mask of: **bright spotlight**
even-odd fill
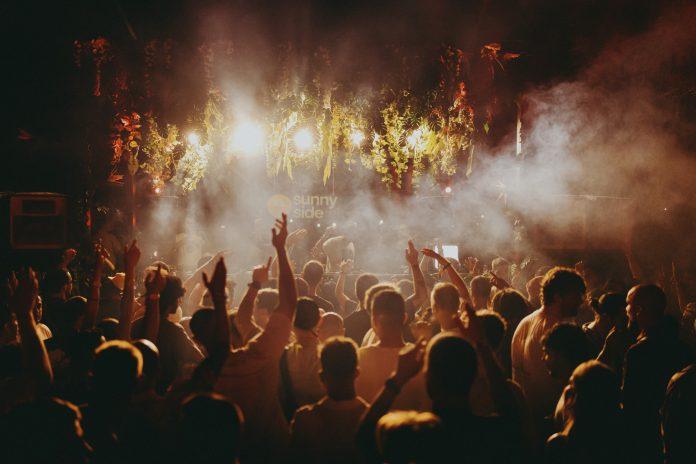
[[[303,128],[296,131],[293,137],[294,144],[299,151],[307,151],[311,149],[314,143],[314,138],[312,133],[308,128]]]
[[[320,225],[322,224],[318,223],[315,225],[319,228],[322,226]]]
[[[449,186],[448,185],[445,189],[445,193],[450,194],[452,192],[452,188]]]
[[[354,130],[350,135],[350,140],[353,146],[358,147],[362,144],[365,139],[365,136],[363,132],[359,130]]]
[[[187,137],[188,142],[192,145],[196,145],[196,146],[200,144],[200,136],[195,132],[190,132]]]
[[[159,186],[155,188],[154,191],[158,196],[161,192],[162,191],[160,187]]]
[[[384,222],[381,218],[379,221],[379,225],[383,225],[384,223]]]
[[[249,121],[238,124],[234,129],[230,138],[230,147],[233,151],[248,155],[261,153],[263,151],[264,143],[264,131],[259,125]]]

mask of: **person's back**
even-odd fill
[[[371,287],[378,284],[378,278],[371,274],[362,274],[356,279],[355,286],[356,296],[358,300],[356,309],[346,317],[344,323],[346,336],[352,339],[356,344],[360,345],[365,335],[371,327],[370,316],[368,309],[364,305],[364,300],[367,290]]]
[[[340,463],[353,463],[359,459],[354,438],[361,418],[368,407],[367,403],[355,394],[354,382],[358,372],[358,361],[355,343],[348,338],[337,337],[328,340],[321,350],[321,369],[320,376],[326,390],[327,395],[318,402],[298,409],[291,424],[291,440],[293,461],[305,463],[321,463],[325,462]]]
[[[696,442],[693,438],[693,422],[696,417],[696,364],[692,364],[687,368],[674,375],[669,383],[664,403],[661,410],[661,427],[665,452],[665,464],[684,464],[692,462],[696,452]]]
[[[286,411],[291,408],[286,415],[290,420],[296,408],[318,401],[323,395],[323,390],[319,378],[319,341],[316,333],[320,317],[319,305],[309,298],[303,297],[298,300],[295,319],[293,325],[293,329],[295,336],[295,341],[286,347],[280,362],[281,376],[281,393]]]

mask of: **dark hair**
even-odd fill
[[[439,282],[441,283],[436,284],[432,291],[432,301],[442,309],[452,312],[456,312],[459,310],[460,300],[460,294],[456,287],[450,283]]]
[[[256,306],[267,310],[271,312],[278,306],[279,302],[279,295],[278,290],[274,289],[261,289],[258,293],[256,299]]]
[[[42,283],[42,288],[45,295],[50,295],[59,292],[63,287],[71,282],[71,276],[68,271],[58,268],[60,269],[52,269],[46,272],[45,276]]]
[[[364,301],[367,290],[371,287],[379,283],[379,279],[373,274],[362,274],[356,279],[355,286],[355,291],[358,301],[361,305],[364,304]]]
[[[525,316],[529,314],[529,304],[524,296],[518,291],[510,288],[497,291],[494,295],[491,302],[491,309],[502,316],[509,325],[509,330],[514,331],[518,324]]]
[[[383,289],[376,293],[372,301],[372,317],[376,319],[387,321],[388,323],[401,326],[403,324],[405,311],[405,301],[399,292],[393,289]]]
[[[160,298],[160,315],[163,316],[176,312],[178,300],[186,293],[180,278],[175,276],[166,276],[165,279],[166,280],[164,288],[161,293]]]
[[[96,349],[94,363],[92,371],[95,389],[103,398],[113,397],[117,398],[127,396],[133,393],[142,372],[143,360],[141,353],[130,343],[119,340],[113,340],[102,344]]]
[[[142,375],[145,382],[148,386],[154,386],[158,376],[160,367],[160,358],[159,351],[156,345],[149,340],[145,339],[140,339],[133,342],[133,345],[140,351],[143,361]]]
[[[215,310],[212,308],[206,307],[196,310],[190,320],[189,325],[191,332],[196,339],[204,343],[208,343],[211,339],[214,321]]]
[[[487,310],[480,310],[475,313],[481,318],[487,341],[493,350],[497,350],[501,343],[506,332],[506,322],[500,315],[493,311]]]
[[[622,293],[604,293],[599,299],[598,303],[595,308],[596,312],[601,315],[605,315],[613,317],[625,311],[626,303],[626,295]]]
[[[297,301],[297,303],[294,321],[294,327],[304,330],[312,330],[318,325],[320,318],[320,312],[317,303],[312,299],[305,297],[300,297]]]
[[[311,260],[306,263],[303,268],[302,272],[302,276],[306,281],[309,286],[314,286],[318,285],[322,278],[324,274],[324,266],[320,262],[315,260]]]
[[[298,296],[303,297],[308,295],[309,291],[309,286],[307,281],[301,277],[299,277],[299,276],[295,278],[295,282]]]
[[[547,305],[552,304],[556,296],[560,296],[575,292],[583,294],[586,292],[586,286],[584,280],[580,274],[570,268],[554,267],[545,274],[541,285],[541,289],[542,304]]]
[[[345,337],[330,337],[321,348],[320,357],[322,372],[334,378],[343,379],[354,375],[358,365],[357,345],[352,339]]]
[[[576,325],[568,323],[558,323],[542,337],[542,344],[547,350],[551,350],[560,355],[569,362],[572,366],[576,366],[591,358],[591,347],[586,335],[582,328]]]
[[[83,297],[79,296],[75,296],[70,298],[52,311],[53,318],[55,325],[54,327],[55,331],[54,335],[60,336],[74,331],[79,328],[78,325],[87,313],[87,300]]]
[[[211,463],[228,462],[235,462],[238,457],[244,420],[239,408],[223,396],[215,393],[203,393],[193,395],[184,400],[181,407],[181,415],[178,428],[180,448],[179,452],[183,462]]]
[[[441,420],[431,412],[405,411],[394,411],[386,414],[379,419],[376,432],[378,449],[382,458],[380,462],[399,464],[404,463],[446,462],[438,458],[444,445],[443,426]]]
[[[644,284],[634,287],[634,303],[639,306],[646,309],[651,312],[657,314],[664,314],[666,308],[667,300],[665,292],[658,286],[654,284]]]
[[[476,295],[478,297],[482,297],[487,299],[490,295],[491,290],[492,286],[490,280],[483,276],[475,276],[471,281],[470,285],[472,294]]]
[[[472,385],[477,371],[477,357],[476,352],[469,342],[458,336],[446,333],[442,333],[432,339],[426,354],[426,377],[429,396],[433,399],[433,395],[440,396],[447,396],[468,397]]]
[[[580,424],[586,424],[590,426],[601,425],[600,421],[611,417],[619,412],[620,404],[620,386],[618,377],[612,369],[596,360],[590,360],[577,366],[570,378],[570,383],[575,393],[575,397],[571,407],[574,419]]]
[[[118,330],[119,322],[116,318],[104,318],[98,323],[98,327],[104,337],[107,341],[114,340],[119,338]]]

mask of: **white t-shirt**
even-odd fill
[[[395,372],[399,353],[403,348],[385,348],[378,345],[361,347],[358,352],[360,373],[356,381],[356,390],[358,395],[370,402],[374,400],[389,377]],[[398,410],[415,410],[424,411],[430,409],[430,401],[427,395],[424,376],[422,371],[404,386],[401,392],[397,397],[391,409]]]
[[[319,377],[320,364],[319,353],[319,344],[316,342],[304,346],[299,343],[294,343],[287,347],[287,365],[293,392],[297,406],[302,406],[314,403],[322,398],[324,394],[324,390]]]
[[[551,377],[543,360],[542,338],[554,325],[560,322],[574,322],[570,320],[562,320],[549,316],[548,312],[541,308],[523,318],[514,333],[511,346],[513,380],[522,387],[534,418],[539,419],[552,414],[563,388],[561,382]]]
[[[278,396],[280,373],[279,362],[286,343],[290,340],[291,322],[287,316],[276,311],[271,316],[265,329],[245,346],[231,351],[222,369],[214,390],[222,393],[241,408],[245,419],[245,436],[244,441],[245,449],[251,449],[255,456],[265,452],[269,455],[261,457],[271,459],[274,453],[282,453],[289,440],[287,423],[282,412]]]
[[[298,462],[309,463],[350,463],[359,462],[359,457],[355,444],[355,437],[362,416],[369,407],[368,403],[359,397],[350,400],[338,401],[325,397],[317,403],[298,409],[291,424],[291,443],[294,456]]]

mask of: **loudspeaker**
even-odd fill
[[[12,194],[9,199],[9,213],[10,219],[9,224],[10,248],[15,249],[59,249],[67,246],[67,198],[60,194],[39,192],[41,193],[22,193]]]

